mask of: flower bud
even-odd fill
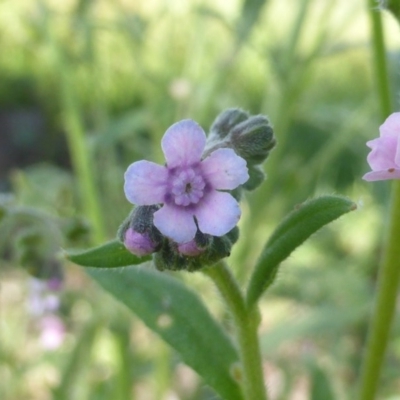
[[[218,136],[219,138],[223,138],[227,136],[234,127],[249,118],[249,114],[243,110],[235,108],[231,108],[224,111],[217,116],[212,125],[210,129],[210,134]]]
[[[232,129],[230,137],[232,145],[237,154],[245,159],[250,164],[261,164],[267,157],[271,149],[275,146],[276,142],[273,134],[273,130],[267,118],[263,116],[254,116],[237,125]]]
[[[194,239],[192,241],[178,245],[178,252],[181,254],[188,256],[195,256],[199,255],[204,252],[204,249],[198,247]]]
[[[230,240],[231,244],[232,244],[236,243],[239,238],[239,229],[236,225],[233,229],[226,234],[226,237]]]
[[[125,247],[131,252],[136,255],[140,256],[144,256],[152,253],[157,249],[157,244],[152,241],[148,233],[140,233],[136,231],[129,227],[125,232],[124,243]]]
[[[204,253],[210,243],[211,239],[210,235],[203,234],[198,229],[194,239],[186,243],[179,244],[177,248],[179,253],[186,256],[192,256],[190,257],[198,256],[203,253]]]
[[[245,190],[251,191],[257,188],[265,179],[265,174],[261,166],[257,165],[250,165],[248,169],[249,174],[249,178],[247,182],[245,182],[242,186]]]
[[[164,241],[160,250],[153,255],[154,266],[160,271],[167,270],[185,270],[189,272],[193,272],[214,264],[223,258],[229,256],[232,245],[238,239],[239,229],[235,227],[225,235],[221,237],[206,235],[198,231],[196,234],[195,239],[184,244],[177,244],[169,240]]]
[[[123,242],[126,248],[134,254],[141,256],[150,254],[156,251],[160,248],[162,237],[159,231],[153,224],[153,218],[154,212],[158,210],[158,206],[139,206],[134,208],[129,217],[124,222],[119,229],[118,234],[119,239]]]

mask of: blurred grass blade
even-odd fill
[[[177,280],[166,274],[151,270],[127,267],[117,270],[88,269],[87,273],[92,277],[102,286],[143,320],[148,327],[159,335],[180,354],[182,360],[204,378],[205,382],[215,389],[224,399],[235,400],[242,400],[241,390],[239,386],[230,375],[230,369],[238,360],[238,354],[230,341],[221,328],[209,313],[197,295]]]
[[[54,394],[53,398],[59,400],[73,400],[80,397],[81,393],[82,382],[87,378],[86,373],[90,368],[89,362],[95,337],[99,327],[98,323],[89,323],[85,328],[76,343],[75,347],[70,354],[61,378],[61,381],[57,388],[54,389]]]
[[[299,246],[309,237],[325,225],[352,210],[356,209],[356,204],[345,198],[337,196],[323,196],[318,198],[304,203],[298,208],[289,214],[281,223],[274,232],[267,243],[256,265],[250,281],[247,298],[248,304],[254,304],[262,294],[274,281],[280,263],[284,260]]]
[[[119,240],[115,240],[83,252],[67,252],[67,258],[71,261],[77,264],[85,267],[106,268],[114,268],[140,264],[151,259],[151,256],[139,257],[129,252]]]
[[[247,38],[249,36],[254,25],[257,23],[258,19],[262,12],[262,10],[267,1],[265,0],[244,0],[242,7],[241,13],[241,17],[238,22],[237,31],[237,39],[239,43],[243,43]]]
[[[335,400],[335,398],[329,378],[326,372],[317,365],[313,363],[311,367],[311,396],[310,400],[322,400],[320,399],[329,400]]]

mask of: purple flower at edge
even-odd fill
[[[240,217],[241,213],[238,203],[230,194],[222,191],[232,190],[247,181],[249,177],[245,160],[237,155],[231,148],[219,148],[202,161],[202,156],[206,143],[206,136],[202,128],[192,120],[183,120],[172,125],[163,136],[161,144],[167,164],[163,166],[147,161],[139,161],[130,165],[125,174],[125,195],[130,202],[137,205],[143,205],[164,204],[161,208],[154,213],[154,224],[162,234],[180,244],[188,242],[194,238],[197,229],[195,219],[201,232],[215,236],[222,236],[235,227]]]
[[[372,181],[392,179],[400,179],[400,112],[398,112],[390,115],[380,127],[380,137],[367,142],[367,146],[373,150],[367,155],[367,160],[372,170],[364,175],[363,179],[367,181]]]

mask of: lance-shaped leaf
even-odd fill
[[[303,203],[286,217],[277,228],[272,235],[266,245],[256,265],[250,281],[247,296],[248,305],[254,304],[260,297],[265,290],[274,282],[280,263],[284,260],[299,246],[309,237],[325,225],[346,213],[356,209],[356,204],[345,198],[337,196],[323,196],[316,199]]]
[[[114,240],[98,247],[87,250],[83,252],[67,252],[66,255],[68,259],[77,264],[85,267],[108,268],[114,268],[140,264],[151,259],[151,256],[139,257],[129,252],[119,240]]]
[[[104,288],[141,318],[150,329],[157,333],[180,354],[183,361],[197,372],[212,387],[225,399],[238,400],[242,399],[241,389],[230,373],[232,366],[238,362],[238,355],[233,345],[220,326],[210,314],[198,296],[176,279],[164,273],[148,269],[132,267],[117,269],[88,269],[87,272]]]

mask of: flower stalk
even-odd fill
[[[392,185],[392,195],[388,231],[378,278],[378,284],[375,308],[371,319],[365,355],[361,369],[359,395],[358,400],[373,400],[376,394],[391,328],[395,312],[397,294],[400,278],[400,261],[398,247],[398,238],[400,234],[400,182],[396,180]],[[382,117],[386,118],[391,112],[391,102],[386,62],[384,40],[380,13],[375,9],[376,3],[372,0],[367,0],[371,21],[375,67],[378,86]]]
[[[378,279],[378,286],[375,310],[371,320],[366,352],[361,374],[359,400],[373,400],[375,397],[389,337],[391,327],[395,312],[397,294],[400,278],[400,262],[398,242],[400,235],[400,182],[396,181],[393,185],[392,201],[388,234]]]
[[[217,287],[232,315],[235,326],[242,370],[241,382],[244,396],[246,400],[267,400],[267,395],[264,382],[260,349],[257,332],[259,321],[258,309],[252,307],[252,310],[247,309],[243,295],[239,287],[237,282],[224,262],[222,261],[214,266],[203,270],[204,273],[211,278]]]

